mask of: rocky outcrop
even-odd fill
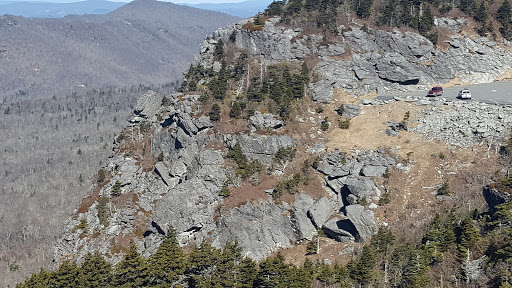
[[[238,135],[226,135],[224,138],[226,145],[230,148],[239,143],[244,154],[250,159],[255,159],[259,161],[263,164],[270,165],[273,159],[280,148],[295,147],[296,143],[294,139],[287,135],[279,136],[275,135],[265,136],[257,134],[253,135],[240,134]]]
[[[228,241],[232,241],[237,238],[243,249],[242,254],[254,259],[258,260],[268,256],[270,252],[275,251],[280,248],[285,248],[290,247],[301,238],[293,224],[292,218],[293,216],[292,209],[288,204],[284,202],[280,205],[264,201],[266,202],[250,203],[239,208],[235,208],[231,210],[229,215],[223,217],[218,220],[215,239],[212,244],[217,247],[221,247]]]
[[[277,129],[283,126],[283,121],[278,119],[276,119],[274,115],[270,113],[262,113],[259,111],[255,111],[254,115],[249,118],[250,122],[251,122],[252,126],[251,132],[255,132],[258,130]]]
[[[479,102],[473,102],[455,101],[443,103],[450,109],[445,109],[445,107],[435,107],[424,110],[424,116],[418,119],[418,124],[411,130],[422,135],[429,140],[437,140],[446,142],[447,144],[466,148],[472,146],[479,145],[488,141],[497,141],[512,130],[512,107],[497,106]]]
[[[162,95],[150,90],[145,94],[139,98],[135,107],[134,108],[134,114],[129,121],[132,123],[137,123],[145,119],[150,119],[155,116],[161,104],[163,97]]]
[[[510,201],[510,194],[506,192],[501,193],[498,189],[494,188],[491,188],[488,184],[488,186],[483,187],[483,196],[488,205],[489,211],[491,215],[496,211],[496,206]]]

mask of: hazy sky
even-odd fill
[[[199,3],[235,3],[244,1],[246,0],[171,0],[173,1],[167,0],[158,0],[160,1],[164,1],[176,3],[198,4]],[[85,0],[7,0],[7,2],[53,2],[66,3],[83,1]],[[110,0],[108,1],[117,2],[131,2],[128,0]],[[6,1],[4,0],[0,0],[0,2]]]

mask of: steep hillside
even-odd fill
[[[66,223],[66,231],[54,248],[54,263],[82,262],[97,251],[116,266],[110,276],[114,285],[124,285],[128,263],[132,263],[133,279],[142,286],[161,285],[237,287],[242,281],[246,287],[507,287],[509,273],[511,220],[509,199],[510,134],[512,127],[512,107],[468,101],[406,96],[387,99],[376,97],[381,92],[423,90],[434,83],[445,86],[474,82],[490,82],[508,76],[512,55],[508,41],[491,41],[471,33],[459,33],[463,20],[455,21],[444,37],[447,45],[435,45],[426,37],[411,31],[372,29],[355,18],[345,24],[340,18],[355,16],[347,12],[325,30],[304,18],[288,17],[297,1],[290,1],[277,16],[259,16],[217,30],[202,43],[201,51],[189,69],[178,93],[164,94],[151,91],[140,98],[123,132],[117,137],[115,151],[97,175],[90,192]],[[171,247],[174,255],[188,254],[174,270],[161,270],[162,249]],[[34,275],[46,280],[68,272],[70,266],[64,263],[56,273]],[[309,15],[326,16],[322,8],[311,7]],[[221,275],[239,275],[243,270],[253,276],[240,278]],[[298,7],[297,15],[305,15],[308,8]],[[447,20],[437,20],[439,30]],[[259,268],[250,259],[260,262]],[[289,267],[285,262],[302,268]],[[326,1],[334,6],[338,1]]]
[[[181,6],[166,2],[140,0],[131,3],[106,15],[69,16],[57,19],[30,19],[6,15],[0,17],[0,36],[2,40],[0,51],[0,65],[4,68],[0,72],[0,98],[9,100],[21,96],[33,98],[64,94],[86,89],[90,90],[109,86],[128,87],[141,84],[148,85],[161,85],[179,80],[195,54],[200,51],[196,47],[199,39],[201,39],[213,29],[234,22],[237,18],[223,14]]]

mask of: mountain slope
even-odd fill
[[[112,2],[105,0],[87,0],[85,1],[66,3],[55,3],[33,2],[17,2],[9,3],[0,1],[0,15],[8,14],[10,15],[21,16],[29,18],[56,18],[63,17],[70,14],[75,14],[79,15],[88,14],[106,14],[126,4],[122,2]]]
[[[253,16],[260,12],[263,12],[272,1],[268,0],[264,1],[258,0],[248,0],[244,1],[235,3],[209,3],[191,4],[187,4],[183,3],[182,5],[186,5],[192,7],[209,10],[216,11],[228,14],[239,17],[246,18]]]
[[[0,50],[0,65],[4,68],[0,72],[0,98],[10,98],[20,94],[40,97],[57,93],[69,93],[82,87],[97,88],[111,85],[128,86],[142,84],[162,84],[181,79],[181,73],[199,50],[189,47],[197,47],[198,39],[202,39],[212,28],[225,25],[236,20],[234,17],[213,12],[191,8],[163,2],[138,0],[106,15],[71,16],[58,19],[30,19],[12,16],[0,16],[0,36],[3,40]]]

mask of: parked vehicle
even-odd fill
[[[442,96],[443,94],[443,88],[441,87],[432,87],[432,89],[428,91],[427,96],[432,97]]]
[[[471,93],[469,89],[465,88],[465,89],[460,90],[458,94],[457,98],[462,99],[470,99],[472,98]]]

